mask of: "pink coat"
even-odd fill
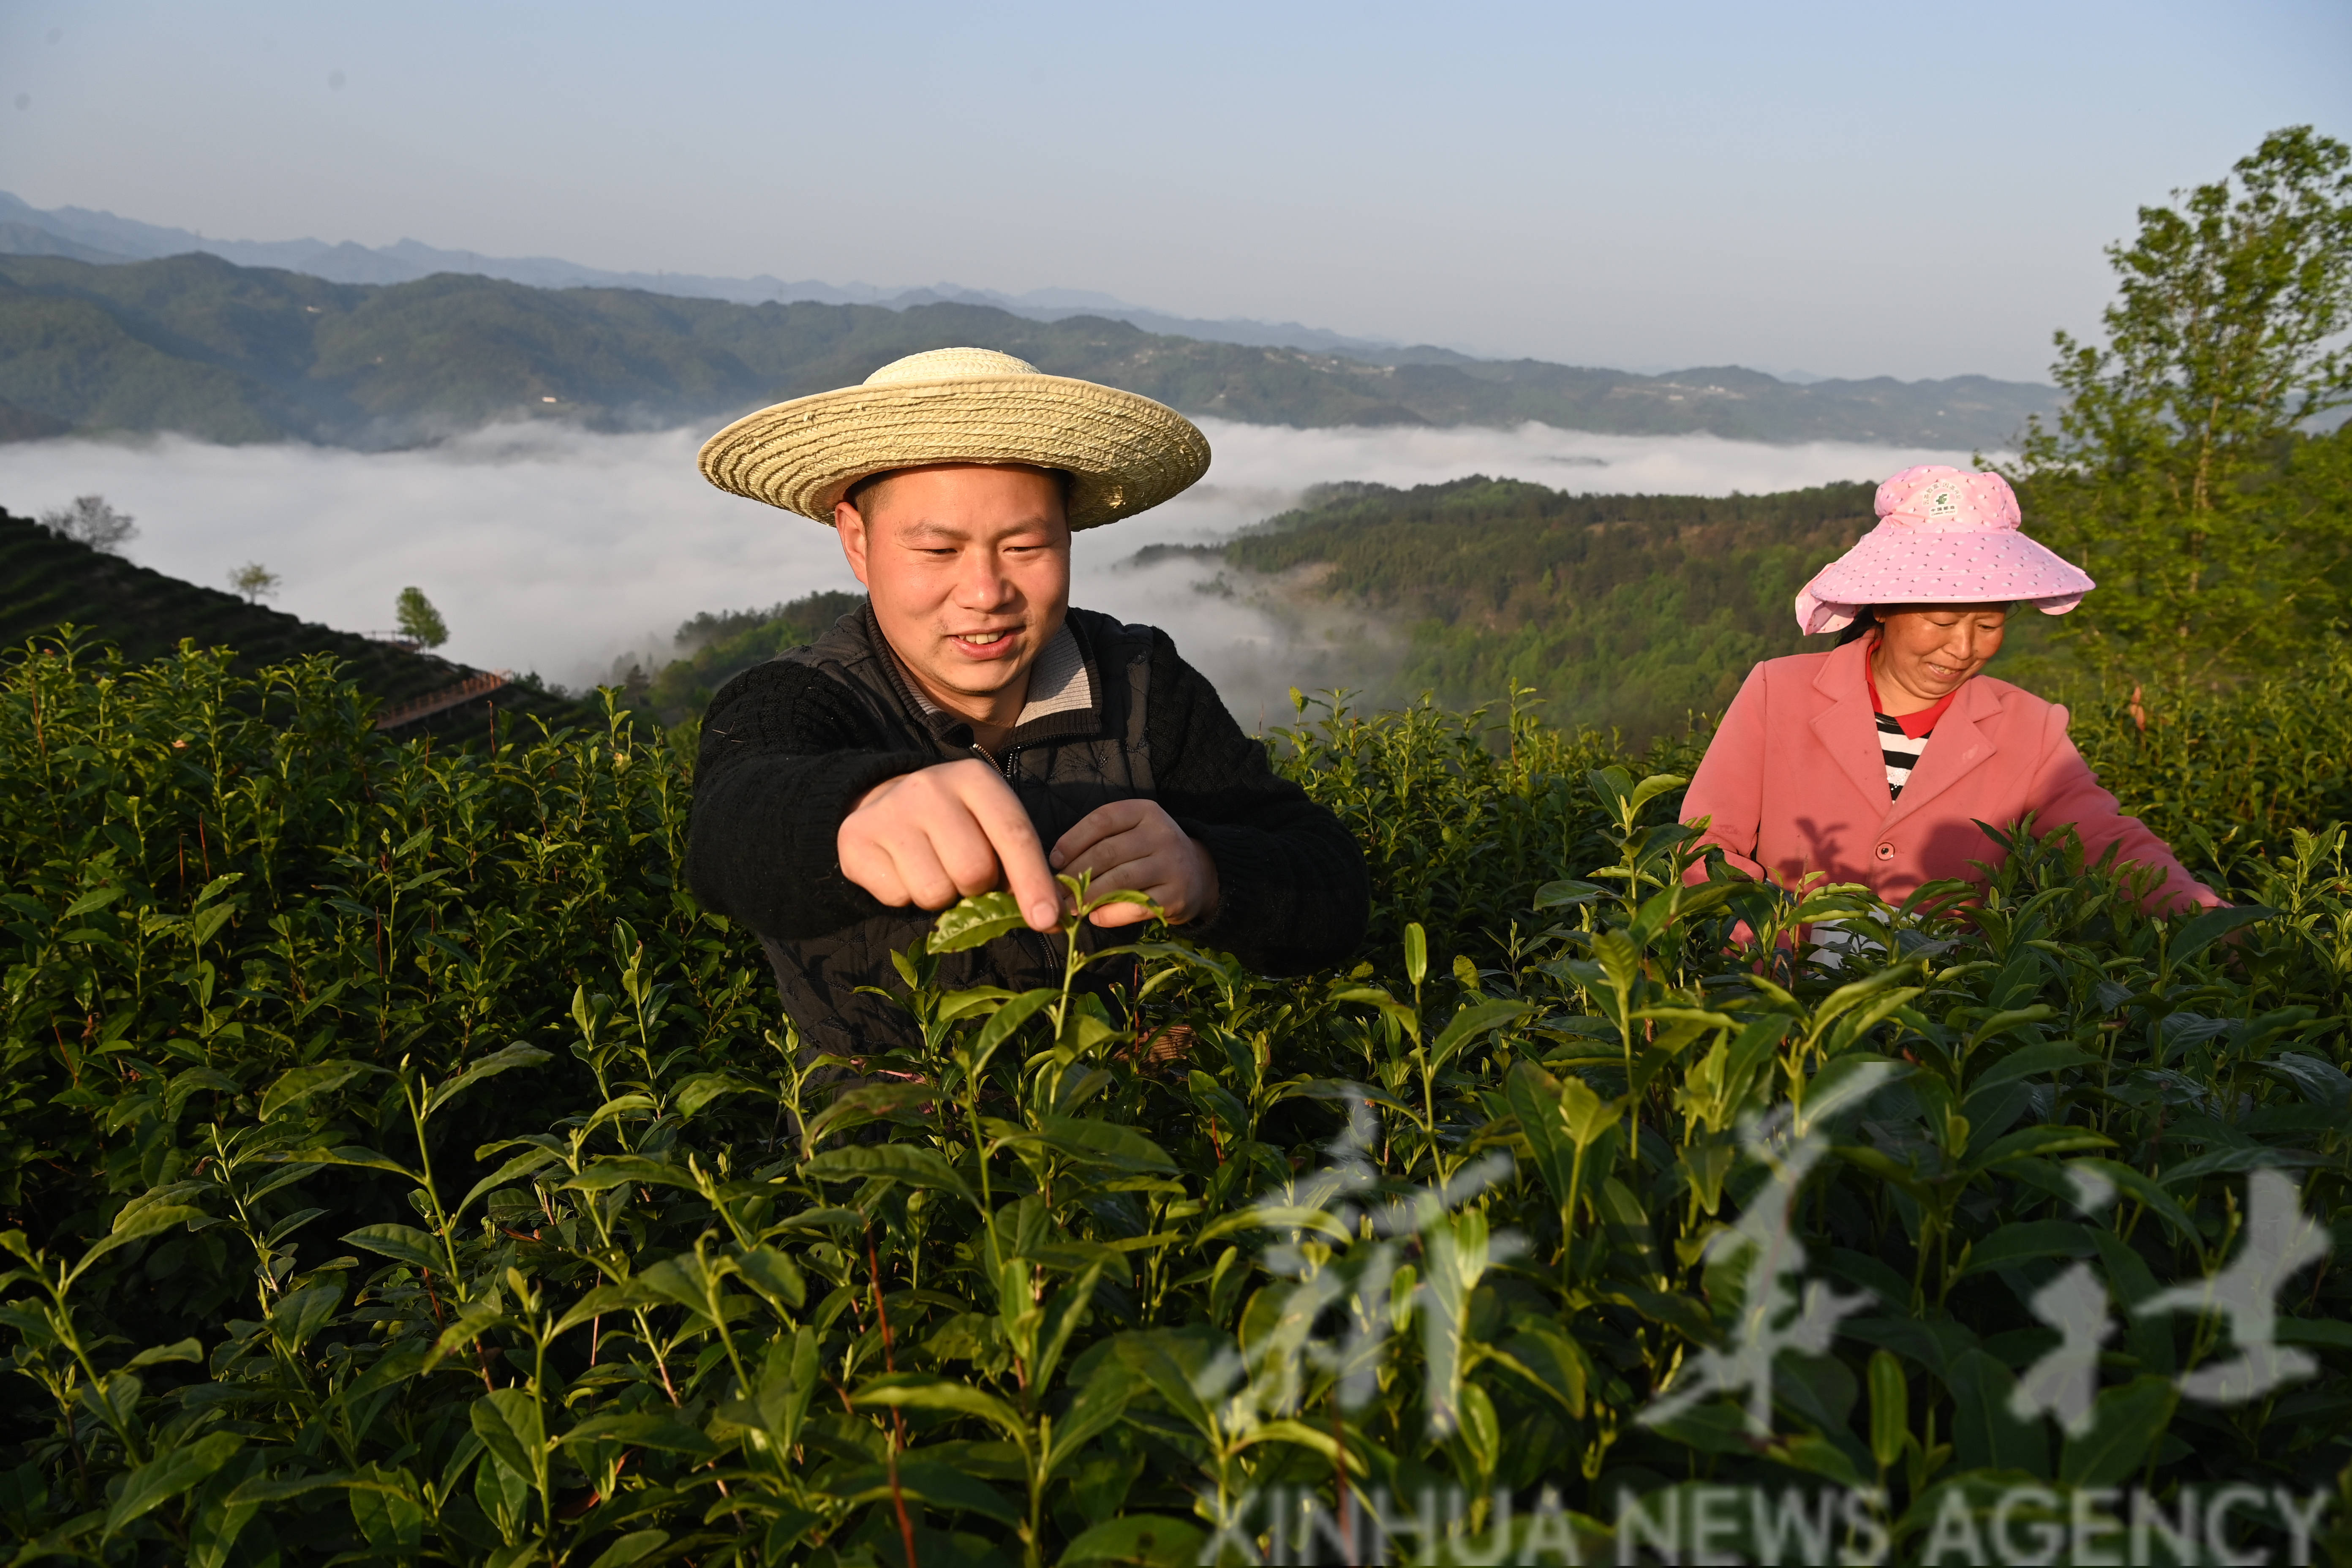
[[[2147,900],[2151,910],[2223,903],[2185,871],[2165,843],[2118,807],[2068,738],[2068,711],[2006,682],[1980,675],[1963,685],[1942,717],[1897,801],[1890,795],[1864,674],[1868,640],[1757,664],[1733,700],[1686,793],[1683,820],[1711,819],[1703,842],[1723,847],[1732,866],[1787,886],[1815,871],[1832,883],[1862,883],[1895,903],[1925,882],[1943,879],[1983,879],[1971,859],[1999,865],[2002,854],[1975,822],[2007,828],[2032,809],[2041,833],[2072,824],[2094,862],[2111,845],[2120,845],[2117,859],[2154,868],[2164,879]]]

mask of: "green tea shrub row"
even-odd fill
[[[2280,859],[2292,854],[2294,828],[2352,819],[2352,644],[2340,637],[2328,639],[2306,664],[2231,688],[2163,691],[2136,685],[2088,689],[2071,700],[2074,739],[2109,787],[2198,868],[2231,876],[2249,855]]]
[[[700,911],[673,879],[688,808],[684,752],[628,721],[458,751],[382,742],[352,689],[316,663],[240,679],[204,652],[131,669],[67,642],[0,665],[0,1043],[3,1279],[0,1522],[22,1562],[996,1564],[1300,1561],[1307,1549],[1462,1561],[1614,1561],[1627,1498],[1654,1521],[1706,1485],[1861,1497],[1889,1559],[1916,1561],[1941,1518],[2022,1483],[2106,1509],[2126,1484],[2160,1500],[2226,1479],[2335,1501],[2322,1544],[2342,1551],[2352,1343],[2342,1269],[2322,1260],[2284,1280],[2274,1338],[2308,1367],[2250,1401],[2195,1393],[2237,1346],[2214,1313],[2130,1310],[2243,1260],[2251,1208],[2290,1184],[2304,1243],[2345,1236],[2352,906],[2337,828],[2275,826],[2232,868],[2255,908],[2153,921],[2063,837],[2027,838],[1973,910],[1683,880],[1673,753],[1651,773],[1528,717],[1332,713],[1276,737],[1277,756],[1366,834],[1382,906],[1371,948],[1350,972],[1275,982],[1155,935],[1123,1012],[1073,986],[941,993],[922,947],[901,965],[920,1047],[850,1064],[803,1059],[746,934]],[[2116,1304],[2074,1428],[2015,1406],[2061,1339],[2034,1304],[2068,1279]],[[1006,916],[992,895],[941,918],[931,949],[983,940]],[[1833,1334],[1792,1331],[1799,1308],[1832,1307]]]

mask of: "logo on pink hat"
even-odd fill
[[[2021,518],[2020,505],[2007,479],[1996,473],[1966,472],[1945,465],[1924,465],[1906,469],[1887,479],[1876,491],[1874,512],[1885,521],[1937,532],[1973,532],[2019,529]]]

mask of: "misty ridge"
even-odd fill
[[[184,580],[219,588],[240,563],[263,562],[285,583],[275,606],[322,626],[357,632],[392,626],[397,591],[419,584],[446,618],[452,640],[438,651],[467,667],[532,671],[576,691],[692,656],[676,632],[699,616],[767,609],[820,593],[857,591],[829,528],[713,489],[694,467],[705,426],[606,435],[546,421],[494,426],[431,447],[376,454],[288,443],[226,446],[171,436],[105,440],[67,438],[0,445],[0,503],[27,516],[95,491],[140,521],[131,559]],[[1406,670],[1426,608],[1322,592],[1316,568],[1254,573],[1226,558],[1229,542],[1307,500],[1310,487],[1348,482],[1412,489],[1486,474],[1562,494],[1749,495],[1878,477],[1916,462],[1966,460],[1949,449],[1601,435],[1545,426],[1303,430],[1204,420],[1215,459],[1205,481],[1157,510],[1079,535],[1074,546],[1074,603],[1167,629],[1247,725],[1285,721],[1293,686],[1415,696]]]
[[[649,689],[677,717],[724,654],[803,630],[799,611],[856,589],[829,532],[710,490],[694,472],[693,449],[711,427],[753,406],[859,381],[876,363],[951,342],[996,346],[1054,372],[1130,388],[1187,412],[1209,428],[1218,458],[1207,482],[1154,514],[1080,537],[1074,557],[1074,602],[1167,628],[1247,723],[1281,721],[1295,686],[1393,702],[1429,689],[1465,701],[1464,671],[1430,653],[1465,605],[1416,593],[1339,589],[1332,562],[1253,566],[1234,542],[1286,514],[1481,476],[1559,493],[1712,495],[1790,489],[2003,446],[2051,389],[1968,376],[1937,383],[1789,381],[1735,367],[1652,375],[1472,357],[1253,322],[1220,332],[1081,291],[887,290],[603,272],[545,258],[509,261],[425,247],[223,242],[74,208],[45,213],[0,197],[0,497],[20,507],[103,489],[157,521],[142,558],[194,582],[218,583],[226,559],[270,563],[299,615],[334,627],[386,626],[395,586],[423,583],[451,618],[452,656],[582,689],[606,682]],[[1579,691],[1579,710],[1649,723],[1679,678],[1637,682],[1632,708]]]

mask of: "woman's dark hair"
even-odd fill
[[[1857,609],[1854,620],[1838,635],[1835,646],[1841,647],[1876,634],[1879,629],[1877,606],[1864,606]]]
[[[1870,605],[1858,608],[1853,622],[1838,635],[1835,646],[1839,647],[1876,635],[1881,628],[1881,606]],[[2004,602],[1986,608],[1997,607],[2013,615],[2019,607],[2018,604]]]

